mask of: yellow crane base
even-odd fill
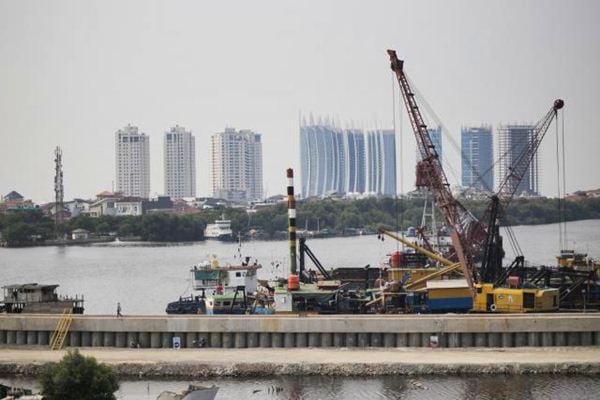
[[[475,284],[476,292],[473,307],[474,312],[518,313],[537,312],[550,312],[558,310],[559,298],[559,289],[550,289],[520,288],[522,289],[496,287],[492,284]]]

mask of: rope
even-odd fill
[[[514,232],[510,226],[506,226],[505,229],[508,235],[509,241],[510,244],[513,251],[516,256],[522,256],[523,254],[522,250],[514,233]]]
[[[557,175],[557,195],[558,217],[559,245],[558,251],[565,249],[563,240],[562,219],[561,191],[561,178],[560,176],[561,172],[560,157],[559,134],[559,126],[557,121],[555,126],[556,136],[556,153]]]
[[[395,87],[396,85],[394,73],[391,74],[392,90],[392,114],[394,138],[396,134],[396,104]],[[395,228],[397,235],[399,232],[400,227],[399,224],[399,205],[398,190],[396,190],[395,197],[395,217],[396,221]],[[399,251],[400,245],[399,241],[396,241],[396,251]],[[400,158],[402,153],[400,152]],[[400,147],[402,150],[402,145]],[[398,170],[396,167],[396,172]],[[399,175],[402,176],[402,173]]]
[[[418,89],[407,75],[407,79],[419,103],[422,104],[427,112],[433,119],[434,124],[430,124],[428,120],[427,115],[423,115],[424,120],[426,121],[428,126],[437,125],[441,130],[443,136],[449,140],[453,148],[462,156],[459,146],[435,112]],[[441,161],[443,165],[444,171],[449,171],[456,182],[462,183],[461,178],[460,180],[455,169],[448,161],[448,157],[443,157],[443,149],[442,154]]]
[[[562,160],[563,172],[562,170],[563,178],[563,195],[567,196],[566,195],[566,164],[565,160],[566,158],[565,154],[566,150],[565,144],[564,119],[564,110],[561,110],[560,113],[561,117],[562,131],[561,135],[562,137]],[[563,228],[564,230],[563,234],[563,238],[565,243],[565,247],[569,246],[568,245],[567,233],[566,214],[566,204],[563,200]]]

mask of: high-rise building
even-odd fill
[[[346,149],[347,145],[345,132],[328,121],[315,123],[311,120],[309,124],[304,121],[300,128],[300,142],[302,189],[303,197],[320,196],[333,192],[344,193],[347,185],[346,160]]]
[[[247,130],[236,131],[232,128],[226,128],[224,132],[214,134],[211,138],[212,146],[212,184],[213,196],[236,202],[245,202],[262,200],[263,194],[262,143],[260,134]]]
[[[195,147],[195,139],[190,131],[186,131],[184,127],[176,126],[164,133],[164,193],[173,199],[179,199],[185,197],[196,197],[196,170]]]
[[[136,126],[128,125],[115,133],[116,167],[116,183],[117,191],[126,196],[132,196],[148,198],[150,193],[150,174],[149,137],[144,133],[139,133]]]
[[[533,137],[534,130],[534,126],[530,125],[500,125],[497,131],[498,135],[498,172],[497,181],[499,185],[509,173],[510,168],[526,153],[529,145]],[[528,168],[515,192],[517,196],[524,193],[531,195],[539,195],[539,173],[538,156],[536,152]]]
[[[346,129],[347,147],[347,193],[364,193],[366,190],[366,162],[365,137],[362,131],[357,129]]]
[[[462,160],[461,164],[462,186],[476,188],[482,190],[493,191],[494,187],[494,166],[492,126],[482,126],[480,127],[463,127],[461,131],[461,146]]]
[[[376,195],[392,195],[396,194],[395,155],[395,137],[392,131],[374,130],[365,135],[364,130],[354,128],[342,130],[329,121],[315,123],[312,117],[308,124],[304,119],[300,126],[300,147],[302,195],[306,197],[327,195],[334,192],[339,194],[354,193],[365,193],[369,192]]]
[[[396,165],[395,142],[395,135],[393,130],[375,130],[367,132],[367,148],[368,170],[368,192],[372,193],[379,196],[394,196],[396,193]]]
[[[440,162],[442,161],[442,149],[443,151],[442,142],[442,131],[440,126],[434,128],[428,128],[428,132],[435,149],[438,155]],[[417,161],[420,161],[422,158],[421,153],[419,148],[417,146]]]

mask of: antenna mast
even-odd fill
[[[55,175],[54,180],[55,202],[55,232],[58,237],[58,233],[59,234],[58,230],[63,221],[63,214],[64,192],[63,180],[62,157],[62,152],[61,148],[57,146],[54,152],[55,156]]]

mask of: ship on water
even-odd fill
[[[178,300],[167,304],[166,314],[242,314],[251,311],[256,307],[252,304],[256,302],[257,293],[263,289],[258,286],[257,271],[262,266],[256,261],[252,264],[250,257],[246,257],[239,265],[226,264],[221,266],[218,260],[214,257],[195,266],[190,269],[193,290],[197,293],[186,297],[182,297]]]
[[[51,313],[59,314],[67,310],[74,314],[83,314],[84,310],[84,301],[83,296],[79,297],[60,296],[56,291],[59,285],[55,284],[48,285],[48,284],[29,283],[27,284],[15,284],[2,287],[5,296],[0,304],[0,311],[8,313]]]
[[[222,218],[223,219],[216,220],[215,223],[207,225],[204,231],[204,237],[207,239],[214,239],[222,241],[231,241],[233,238],[233,233],[231,227],[231,220],[227,220]]]

